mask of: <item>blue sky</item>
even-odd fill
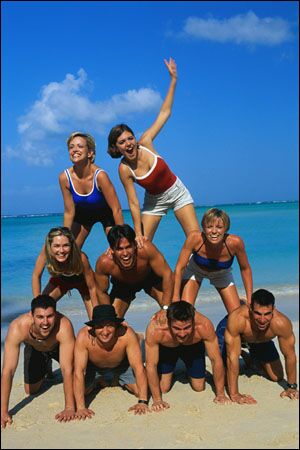
[[[15,214],[63,212],[63,204],[58,182],[58,173],[70,166],[66,144],[67,136],[77,129],[93,134],[97,143],[96,163],[107,171],[116,188],[123,208],[129,207],[117,171],[119,160],[112,160],[106,153],[108,131],[117,123],[126,122],[139,136],[154,121],[169,84],[169,76],[162,60],[171,56],[176,60],[179,76],[172,115],[154,143],[157,150],[189,188],[197,206],[244,202],[298,200],[298,63],[298,1],[266,2],[145,1],[141,2],[113,1],[28,2],[2,1],[2,214]],[[143,190],[137,187],[139,198],[143,199]]]

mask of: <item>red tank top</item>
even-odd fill
[[[134,176],[136,182],[152,195],[157,195],[163,193],[173,185],[177,179],[176,175],[172,172],[166,163],[162,158],[155,154],[145,147],[140,146],[140,148],[144,149],[153,155],[155,160],[153,165],[147,174],[141,177],[136,176],[131,168],[130,169]]]

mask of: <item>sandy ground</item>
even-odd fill
[[[290,449],[299,448],[299,402],[280,398],[283,388],[277,383],[273,383],[261,376],[249,372],[239,377],[240,392],[250,394],[259,402],[255,405],[218,405],[213,403],[214,396],[209,375],[205,392],[195,393],[188,384],[184,374],[180,369],[176,376],[176,381],[171,391],[163,397],[170,403],[170,409],[159,413],[152,413],[142,416],[136,416],[126,410],[135,403],[135,397],[117,387],[104,389],[89,398],[89,407],[94,410],[96,416],[85,421],[74,421],[67,423],[57,423],[54,419],[55,414],[63,409],[63,389],[60,372],[55,364],[55,381],[47,381],[44,392],[40,395],[26,397],[23,388],[22,366],[19,362],[10,400],[10,410],[13,415],[13,424],[2,431],[2,449],[51,449],[60,448],[69,449],[114,448],[119,449],[166,448],[195,448],[202,449],[241,448],[245,449],[274,448]],[[298,322],[294,323],[294,330],[299,343]],[[210,361],[207,359],[207,370],[211,373]]]

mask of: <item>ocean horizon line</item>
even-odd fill
[[[207,205],[196,205],[195,208],[206,208],[219,206],[223,207],[224,206],[232,206],[255,205],[277,204],[284,203],[282,204],[290,203],[299,203],[299,200],[273,200],[271,201],[262,201],[244,202],[222,203]],[[5,214],[1,215],[1,219],[14,218],[23,218],[42,217],[61,216],[65,213],[61,212],[55,212],[53,213],[28,213],[11,215],[9,214]],[[122,207],[122,211],[127,212],[131,211],[127,208],[123,209]]]

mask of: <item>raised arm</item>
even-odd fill
[[[246,252],[245,246],[243,240],[237,236],[234,236],[233,238],[235,242],[234,244],[235,252],[240,269],[241,275],[246,293],[247,303],[249,307],[251,303],[251,298],[253,290],[253,286],[252,271],[248,259]]]
[[[158,115],[156,119],[150,128],[145,131],[138,143],[148,146],[152,146],[152,142],[167,121],[171,114],[174,97],[177,80],[177,67],[174,59],[170,58],[168,62],[165,58],[164,62],[169,72],[171,78],[169,88],[167,94],[161,107]]]
[[[73,199],[68,185],[69,183],[66,176],[65,172],[62,172],[59,177],[59,182],[61,190],[63,196],[64,206],[64,217],[63,226],[68,227],[70,230],[75,216],[75,207]]]
[[[84,377],[88,362],[88,350],[85,343],[86,337],[86,327],[80,330],[76,339],[74,353],[74,393],[77,407],[76,416],[79,419],[92,418],[95,412],[85,407],[85,381]]]
[[[4,349],[3,364],[1,380],[1,428],[4,428],[12,423],[12,418],[9,414],[9,401],[12,385],[13,378],[18,364],[19,357],[20,345],[22,341],[20,326],[20,322],[17,318],[11,324],[8,330],[8,333],[5,342]]]
[[[116,225],[120,225],[124,224],[123,216],[121,207],[118,196],[112,183],[109,177],[106,172],[102,171],[97,174],[97,180],[98,186],[102,192],[108,204],[112,211],[114,219]]]
[[[39,295],[41,294],[41,279],[46,263],[46,258],[45,245],[44,245],[36,261],[34,269],[32,275],[32,290],[33,296],[34,298]]]
[[[191,232],[186,239],[180,253],[176,264],[175,271],[174,284],[173,301],[179,301],[181,294],[181,286],[183,273],[189,261],[190,256],[193,250],[196,241],[199,240],[199,232]]]

